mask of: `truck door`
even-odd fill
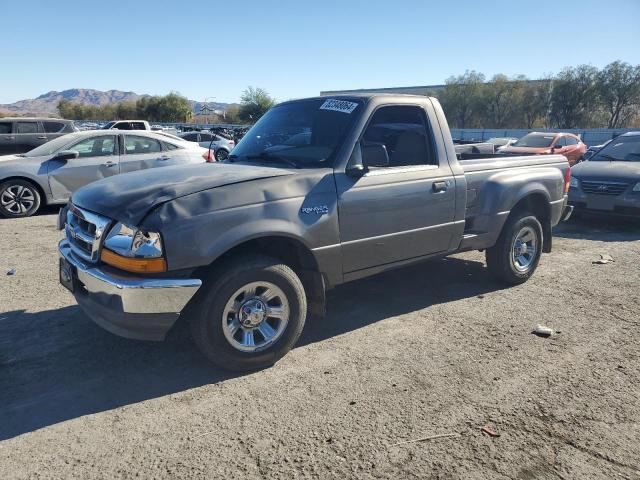
[[[351,161],[358,162],[359,157],[368,146],[383,146],[388,156],[388,165],[372,166],[359,178],[344,174],[336,174],[338,193],[339,221],[343,260],[343,272],[347,274],[368,268],[423,256],[447,250],[454,231],[455,199],[455,186],[452,171],[445,159],[440,162],[434,145],[432,131],[424,109],[419,105],[382,106],[375,111],[353,153]]]
[[[62,161],[53,159],[47,162],[49,183],[55,201],[65,201],[77,189],[94,181],[117,174],[119,170],[117,144],[115,135],[101,135],[83,139],[66,149],[76,151],[80,154],[78,158]]]

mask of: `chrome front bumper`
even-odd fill
[[[79,259],[72,251],[66,238],[59,243],[59,254],[73,269],[74,296],[82,309],[92,320],[105,329],[113,333],[124,337],[145,340],[162,340],[175,322],[184,308],[203,283],[198,279],[173,279],[137,277],[119,273],[107,268],[102,268]]]

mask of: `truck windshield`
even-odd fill
[[[596,153],[589,161],[640,161],[640,135],[634,135],[632,136],[621,136],[612,141]]]
[[[337,148],[352,125],[362,108],[360,99],[341,100],[325,98],[291,102],[273,107],[251,128],[234,149],[227,161],[232,162],[236,161],[266,163],[279,163],[300,168],[315,167],[332,167],[333,157]]]
[[[554,135],[538,135],[528,134],[520,139],[511,146],[516,147],[525,147],[542,148],[546,148],[550,146],[553,141],[555,137]]]

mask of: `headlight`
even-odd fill
[[[575,177],[571,177],[570,182],[570,187],[574,188],[578,188],[579,184],[579,182],[577,178]]]
[[[101,255],[101,261],[120,269],[137,273],[154,273],[166,271],[166,265],[161,238],[159,233],[144,231],[118,222],[109,232],[105,239]]]
[[[636,183],[632,190],[635,192],[640,192],[640,182]]]

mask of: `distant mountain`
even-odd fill
[[[116,90],[103,91],[92,89],[70,89],[59,92],[57,91],[51,91],[40,96],[34,99],[21,100],[10,104],[0,104],[0,112],[18,115],[57,115],[57,105],[60,100],[65,100],[90,105],[99,106],[126,101],[135,101],[141,98],[150,95],[140,95],[133,92],[128,92]],[[217,111],[226,110],[230,104],[218,102],[207,102],[208,109]],[[196,114],[200,113],[204,104],[201,102],[190,100]],[[201,113],[208,114],[213,113],[210,111]]]
[[[193,107],[194,114],[199,115],[210,115],[215,112],[218,113],[222,111],[226,111],[230,106],[234,106],[238,104],[218,102],[206,102],[206,108],[203,108],[205,104],[204,102],[200,102],[189,100]]]
[[[11,104],[0,104],[0,111],[21,115],[29,114],[36,115],[53,115],[57,114],[57,105],[59,101],[64,100],[80,103],[98,106],[125,101],[134,101],[144,96],[131,92],[127,92],[116,90],[102,91],[91,89],[70,89],[59,92],[57,91],[51,91],[40,96],[34,99],[21,100]]]

